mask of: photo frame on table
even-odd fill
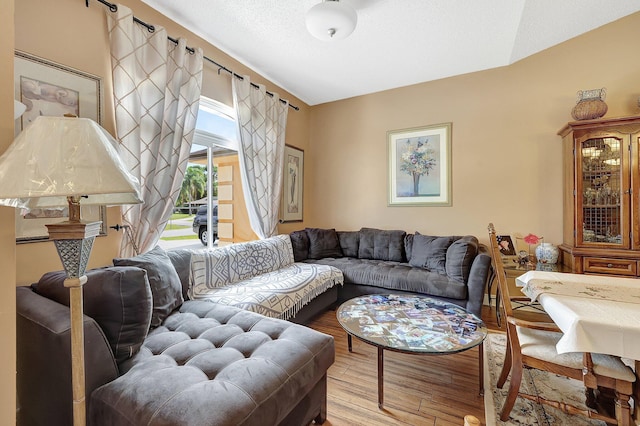
[[[38,116],[64,116],[64,114],[71,114],[84,118],[89,118],[102,125],[102,89],[100,77],[81,71],[17,50],[14,54],[14,97],[28,107],[25,112],[15,123],[15,137]],[[34,209],[28,212],[16,208],[16,242],[23,243],[43,241],[48,239],[48,232],[45,225],[63,221],[69,218],[67,208],[59,209]],[[102,221],[100,235],[106,235],[106,206],[82,206],[81,216],[85,221]]]
[[[516,247],[511,236],[509,235],[497,235],[496,237],[501,256],[516,256],[517,252]]]
[[[304,151],[289,145],[285,145],[284,154],[283,189],[281,209],[281,222],[294,222],[303,220],[303,213]]]
[[[389,175],[388,190],[388,206],[452,206],[451,169],[451,136],[452,122],[421,127],[391,131],[387,132],[388,142],[388,171]]]

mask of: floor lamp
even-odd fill
[[[87,279],[85,272],[95,237],[99,234],[101,222],[88,223],[80,219],[81,205],[112,205],[141,203],[139,183],[127,170],[116,150],[117,142],[101,127],[91,119],[40,116],[24,129],[0,158],[0,205],[30,209],[58,208],[68,206],[69,220],[48,225],[49,238],[53,240],[67,275],[64,285],[70,290],[72,377],[74,426],[86,424],[84,357],[84,340],[82,287]]]

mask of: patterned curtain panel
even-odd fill
[[[272,96],[267,95],[265,87],[260,84],[258,89],[252,87],[248,75],[242,80],[233,77],[233,88],[234,102],[237,114],[240,138],[239,160],[244,195],[252,229],[262,239],[270,237],[277,233],[277,228],[281,193],[286,125],[288,110],[288,103],[282,103],[276,93]]]
[[[197,48],[194,54],[186,50],[186,40],[180,38],[177,45],[167,39],[166,30],[158,26],[153,33],[133,22],[133,11],[119,4],[117,13],[107,12],[111,51],[117,137],[120,143],[120,153],[133,174],[140,180],[143,204],[124,207],[123,220],[130,228],[129,238],[124,238],[119,255],[124,257],[146,252],[154,247],[171,214],[180,190],[188,159],[196,121],[202,80],[203,58],[202,50]]]

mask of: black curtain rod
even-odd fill
[[[223,70],[241,80],[245,80],[243,76],[238,74],[226,67],[220,64],[206,56],[202,58],[218,67],[218,74]],[[138,24],[145,27],[148,31],[152,33],[155,31],[155,27],[133,16],[133,20]],[[117,5],[104,0],[96,0],[99,2],[108,7],[111,12],[117,12]],[[168,35],[168,40],[178,45],[178,40]],[[186,49],[191,53],[195,53],[194,49],[186,45]],[[299,107],[289,104],[288,104],[293,110],[299,111]],[[272,97],[275,95],[272,92],[266,91],[266,94]],[[252,87],[257,89],[260,87],[256,84],[250,83]],[[86,7],[89,7],[89,0],[85,0]],[[288,102],[279,98],[279,101],[286,104]]]

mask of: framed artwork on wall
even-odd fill
[[[304,165],[304,151],[289,145],[285,145],[284,156],[283,189],[281,209],[281,222],[294,222],[303,220],[303,187]]]
[[[428,126],[391,131],[387,132],[388,140],[388,171],[389,175],[388,190],[388,205],[393,206],[451,206],[451,134],[452,122]]]
[[[14,58],[14,97],[28,107],[25,112],[15,123],[15,137],[38,116],[62,116],[69,114],[91,119],[102,125],[102,95],[101,78],[21,51],[16,50]],[[16,242],[21,243],[44,241],[48,239],[48,232],[45,225],[63,221],[68,219],[67,207],[58,209],[34,209],[27,211],[16,209]],[[81,216],[85,221],[102,221],[100,235],[106,235],[106,208],[102,206],[83,206]]]

